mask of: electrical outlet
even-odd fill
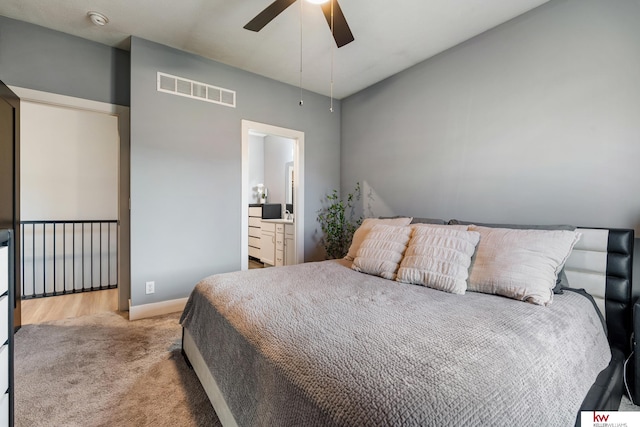
[[[155,282],[153,281],[147,281],[146,284],[146,291],[145,289],[146,294],[153,294],[155,291]]]

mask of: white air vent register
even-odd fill
[[[163,92],[186,97],[199,100],[236,108],[236,92],[231,90],[218,87],[172,75],[160,72],[157,72],[157,90]]]

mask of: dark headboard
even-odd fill
[[[619,349],[626,355],[630,354],[631,350],[630,340],[632,332],[632,312],[633,302],[632,281],[634,230],[626,229],[614,229],[584,228],[576,229],[584,235],[576,245],[565,267],[570,286],[580,288],[585,288],[594,298],[605,316],[607,324],[609,341],[611,346]]]
[[[634,230],[620,229],[611,229],[609,232],[607,266],[606,293],[606,311],[609,339],[611,345],[621,349],[627,356],[631,350],[630,338],[633,331],[632,321],[633,297],[632,281],[634,242]]]

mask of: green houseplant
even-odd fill
[[[362,216],[356,218],[354,202],[361,200],[361,188],[359,182],[356,185],[354,192],[348,194],[344,200],[338,195],[338,191],[334,189],[332,193],[326,196],[326,206],[319,211],[317,218],[323,232],[322,243],[329,259],[336,259],[343,258],[348,252],[351,242],[354,233],[363,220]]]

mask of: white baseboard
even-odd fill
[[[129,300],[129,319],[130,321],[142,319],[170,313],[178,312],[184,310],[188,297],[165,301],[134,306],[131,305],[131,300]]]

